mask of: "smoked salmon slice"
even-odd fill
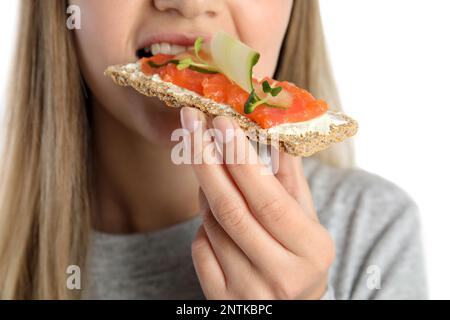
[[[287,123],[305,122],[325,114],[329,108],[328,104],[324,101],[316,98],[306,90],[297,87],[293,84],[285,81],[279,82],[267,77],[259,80],[253,78],[253,84],[259,96],[263,96],[263,83],[266,82],[273,86],[282,87],[281,95],[274,97],[268,97],[268,104],[260,104],[252,113],[245,113],[244,108],[250,94],[234,83],[224,75],[220,73],[204,73],[186,68],[180,70],[175,63],[170,62],[177,58],[172,55],[158,54],[149,58],[141,58],[140,63],[141,69],[144,74],[148,76],[158,74],[162,80],[194,92],[218,103],[223,103],[232,106],[236,111],[254,121],[262,128],[265,129],[282,124]],[[278,105],[286,105],[282,108],[275,108],[268,105],[271,100],[276,100]]]

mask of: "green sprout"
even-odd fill
[[[244,112],[247,114],[251,113],[259,106],[264,104],[272,108],[287,109],[287,107],[273,105],[267,103],[269,97],[267,97],[263,99],[259,98],[254,89],[253,89],[248,99],[245,104],[244,108]],[[282,87],[276,87],[272,88],[269,83],[268,81],[263,81],[262,86],[263,92],[269,94],[273,97],[274,97],[278,96],[281,91],[283,90]]]

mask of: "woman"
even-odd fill
[[[203,121],[201,128],[233,128],[234,124],[224,118],[206,119],[191,109],[171,110],[155,99],[146,98],[130,90],[115,87],[102,73],[107,66],[137,60],[136,53],[149,38],[157,42],[171,42],[180,38],[208,37],[219,29],[229,32],[259,51],[263,56],[255,71],[256,76],[273,75],[279,79],[292,81],[338,108],[339,102],[327,61],[318,4],[315,0],[213,0],[138,0],[132,1],[112,0],[28,1],[22,3],[20,32],[12,85],[3,171],[0,246],[0,297],[26,299],[106,298],[309,299],[380,299],[425,298],[426,292],[417,210],[413,201],[400,189],[379,177],[352,168],[351,145],[343,144],[321,154],[315,159],[297,159],[281,153],[277,175],[254,174],[261,164],[176,166],[170,159],[171,148],[170,133],[177,128],[193,129],[195,118]],[[67,5],[78,5],[81,15],[81,30],[66,29]],[[68,286],[68,271],[72,265],[80,266],[81,290]]]

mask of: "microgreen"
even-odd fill
[[[190,65],[189,68],[190,69],[194,71],[195,71],[206,74],[215,74],[220,73],[216,70],[203,68],[195,65]]]
[[[156,63],[152,61],[148,61],[147,63],[153,68],[158,68],[163,67],[167,65],[172,63],[173,64],[179,65],[177,64],[179,64],[179,60],[174,59],[172,60],[166,61],[165,63],[159,64]]]
[[[161,64],[158,64],[148,60],[148,64],[153,68],[157,68],[165,66],[171,63],[176,65],[178,70],[183,70],[188,68],[195,71],[202,73],[213,74],[219,73],[218,69],[210,65],[200,57],[200,52],[202,48],[203,44],[203,37],[198,37],[195,42],[194,46],[195,56],[199,62],[195,62],[192,58],[189,57],[181,60],[173,59]]]
[[[202,37],[198,37],[195,42],[194,47],[195,52],[197,59],[198,57],[201,61],[201,59],[199,55],[201,49],[203,45],[203,39]]]
[[[254,89],[253,89],[248,99],[245,104],[244,108],[244,112],[247,114],[252,113],[256,108],[257,107],[263,104],[264,104],[269,107],[276,108],[287,109],[286,107],[273,105],[267,103],[268,99],[268,97],[267,97],[263,99],[259,98]],[[262,86],[263,92],[269,94],[273,97],[276,97],[283,90],[282,87],[271,87],[271,86],[268,81],[263,81]]]
[[[178,64],[177,63],[177,68],[178,70],[182,70],[188,68],[193,62],[191,58],[185,58],[187,59],[180,60]]]
[[[200,52],[203,46],[204,42],[204,41],[203,37],[198,37],[195,42],[194,45],[194,49],[195,55],[198,61],[202,62],[200,63],[191,63],[191,66],[195,67],[190,69],[195,70],[196,70],[200,72],[211,71],[206,73],[217,73],[220,71],[216,68],[212,66],[200,56]]]
[[[257,106],[258,101],[260,101],[260,100],[256,94],[255,90],[252,90],[247,101],[246,102],[244,106],[244,112],[247,114],[252,113]]]
[[[288,109],[289,108],[283,106],[279,106],[267,103],[268,101],[268,97],[267,97],[263,99],[259,98],[254,89],[252,91],[249,96],[249,97],[244,106],[244,110],[245,114],[247,114],[251,113],[259,106],[264,104],[265,105],[272,108],[284,109]],[[279,92],[275,94],[278,95],[281,90],[276,90]]]
[[[282,87],[276,87],[272,89],[271,94],[274,97],[278,96],[279,93],[283,90]]]
[[[264,81],[262,84],[263,91],[266,93],[270,93],[272,89],[269,83],[267,82],[269,81]]]
[[[185,58],[187,59],[179,60],[173,59],[161,64],[158,64],[149,60],[148,63],[152,68],[158,68],[163,67],[169,64],[174,64],[176,65],[178,70],[181,70],[189,68],[189,69],[202,73],[210,74],[214,74],[218,73],[218,70],[212,69],[209,65],[203,64],[201,64],[193,62],[191,58]]]
[[[275,97],[282,91],[282,87],[271,87],[268,81],[264,81],[262,84],[263,91],[266,93],[270,94],[274,97]]]

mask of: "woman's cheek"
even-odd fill
[[[134,27],[132,23],[135,19],[132,19],[135,8],[131,4],[116,0],[77,0],[72,3],[80,7],[81,11],[81,29],[74,31],[77,44],[77,53],[84,78],[88,86],[99,101],[104,105],[109,106],[117,104],[125,104],[131,97],[124,97],[123,90],[117,90],[116,86],[104,76],[104,70],[110,65],[125,63],[132,61],[135,57],[132,44],[134,31]]]
[[[87,26],[84,30],[77,31],[78,53],[79,60],[83,76],[92,94],[99,100],[102,105],[111,106],[111,102],[125,102],[121,94],[122,90],[118,90],[114,83],[105,77],[103,73],[107,66],[112,64],[120,58],[119,50],[108,50],[109,46],[102,40],[98,39],[98,34],[102,31],[91,29],[91,26]]]
[[[244,2],[235,2],[234,12],[235,16],[236,27],[240,36],[244,42],[262,54],[259,62],[255,67],[254,72],[256,77],[272,76],[276,68],[279,55],[283,41],[289,22],[292,8],[293,0],[281,0],[277,1],[269,0],[253,0]]]
[[[82,10],[83,17],[81,29],[77,31],[78,46],[82,49],[84,57],[89,57],[89,61],[94,57],[101,57],[98,62],[94,67],[98,70],[105,69],[108,65],[126,62],[130,57],[130,50],[126,40],[129,38],[129,27],[121,26],[120,20],[114,19],[114,15],[110,13],[100,14],[96,12],[102,8],[94,6],[95,10],[87,9]]]

